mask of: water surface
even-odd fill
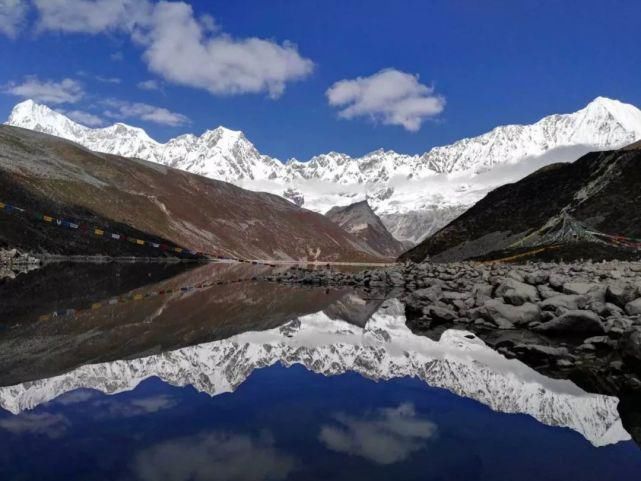
[[[437,480],[640,479],[641,452],[621,423],[616,398],[585,392],[569,381],[549,379],[516,360],[507,360],[469,332],[448,330],[437,341],[412,334],[405,324],[404,309],[398,300],[376,293],[339,289],[298,288],[250,281],[263,267],[227,264],[200,266],[192,269],[139,266],[103,266],[100,273],[83,266],[50,266],[42,271],[23,274],[0,285],[2,302],[0,311],[0,479],[121,480],[404,479]]]

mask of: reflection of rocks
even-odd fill
[[[241,279],[248,279],[271,268],[245,264],[226,263],[203,265],[184,272],[182,265],[117,265],[99,266],[95,265],[51,266],[30,276],[23,276],[0,287],[0,319],[16,319],[11,329],[0,331],[0,386],[58,375],[88,362],[101,362],[144,356],[229,337],[248,330],[256,331],[275,328],[299,316],[325,309],[344,296],[348,289],[311,289],[260,282],[235,282]],[[40,321],[38,315],[65,308],[77,309],[73,315],[58,316]],[[137,296],[138,300],[120,303],[119,296],[129,298]],[[207,282],[209,287],[181,290],[187,286],[197,286]],[[146,297],[149,293],[167,290],[168,294]],[[94,309],[92,303],[101,302],[99,309]]]
[[[29,272],[38,268],[40,263],[38,259],[25,253],[22,253],[15,249],[4,249],[0,248],[0,279],[7,278],[14,279],[19,274]]]
[[[145,357],[82,366],[59,376],[0,388],[0,405],[14,413],[31,408],[79,388],[93,388],[110,394],[132,389],[145,379],[156,376],[173,385],[182,386],[189,385],[211,395],[234,391],[255,370],[278,363],[286,365],[301,364],[311,371],[326,375],[356,372],[370,379],[379,380],[406,377],[415,377],[427,383],[476,400],[499,412],[529,414],[547,425],[568,427],[580,433],[595,445],[605,445],[629,438],[621,425],[616,409],[617,398],[586,393],[571,382],[549,379],[516,360],[509,360],[487,346],[475,336],[464,331],[447,330],[437,342],[413,334],[407,327],[403,307],[396,299],[383,303],[380,309],[361,327],[331,318],[323,312],[300,316],[285,325],[260,331],[244,332],[225,339]]]
[[[639,339],[641,335],[641,262],[610,262],[606,263],[512,265],[468,263],[446,264],[415,264],[351,273],[326,270],[314,271],[294,269],[267,278],[280,283],[300,283],[314,285],[351,285],[366,288],[401,289],[409,325],[415,332],[425,333],[434,339],[448,327],[461,326],[474,331],[506,355],[521,358],[543,372],[563,378],[575,379],[588,389],[611,394],[641,390]],[[521,335],[494,335],[494,331],[516,333]]]

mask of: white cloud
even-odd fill
[[[133,103],[119,100],[112,100],[103,101],[103,104],[109,108],[104,113],[105,116],[116,119],[129,118],[133,118],[170,126],[177,126],[189,123],[189,118],[179,113],[172,112],[165,108],[138,102]]]
[[[138,83],[137,85],[139,89],[146,90],[159,90],[160,88],[160,83],[156,80],[150,80],[152,79],[144,81]]]
[[[0,428],[17,435],[28,434],[45,435],[53,439],[62,436],[70,425],[69,421],[63,415],[46,413],[23,413],[18,415],[0,419]]]
[[[145,46],[144,57],[151,71],[174,83],[205,89],[214,94],[226,95],[267,92],[272,98],[280,97],[288,81],[300,80],[308,76],[313,70],[313,62],[299,54],[295,45],[286,42],[281,45],[274,42],[257,38],[235,39],[225,34],[209,35],[209,31],[214,27],[212,21],[200,22],[195,18],[192,7],[182,2],[162,2],[155,7],[149,31],[139,39]]]
[[[214,479],[222,481],[245,481],[276,480],[285,479],[294,467],[294,460],[289,456],[282,453],[275,449],[271,437],[266,435],[256,438],[245,435],[214,432],[164,442],[146,449],[137,455],[134,467],[138,479],[149,481],[161,479],[167,481],[204,481]]]
[[[3,34],[11,38],[15,38],[24,23],[28,9],[28,4],[26,0],[0,0],[0,34]]]
[[[123,81],[120,78],[116,77],[111,77],[95,76],[96,80],[97,80],[104,83],[119,84]]]
[[[130,31],[139,23],[143,23],[150,13],[152,6],[148,1],[144,0],[33,0],[39,13],[38,30],[49,30],[78,33],[87,33],[94,34],[109,31],[119,30]]]
[[[41,80],[34,76],[28,76],[22,83],[18,84],[13,82],[5,86],[3,92],[24,98],[30,98],[37,102],[52,104],[74,103],[80,100],[84,95],[84,91],[80,83],[67,77],[59,82],[51,80]]]
[[[123,60],[124,58],[124,56],[122,52],[118,51],[111,54],[110,53],[110,58],[112,61],[119,62]]]
[[[143,57],[151,71],[176,84],[203,89],[217,95],[228,95],[266,92],[271,98],[278,98],[284,91],[287,83],[305,78],[312,72],[314,63],[299,54],[296,46],[290,42],[279,43],[254,37],[237,39],[223,33],[209,14],[196,19],[191,6],[184,2],[162,1],[154,4],[146,0],[34,0],[39,13],[38,29],[93,34],[109,31],[126,31],[135,42],[144,47]]]
[[[77,110],[73,110],[71,111],[63,112],[66,116],[75,121],[83,125],[91,127],[98,127],[104,125],[104,121],[98,116],[85,111]]]
[[[414,407],[410,404],[402,404],[395,408],[381,409],[372,414],[362,418],[358,418],[340,414],[335,417],[339,425],[323,426],[319,436],[320,440],[331,450],[365,458],[379,464],[390,464],[405,460],[413,453],[423,448],[428,440],[436,434],[437,428],[434,423],[417,417]]]
[[[355,79],[341,80],[335,83],[325,92],[330,105],[341,108],[339,115],[348,119],[364,116],[388,125],[399,125],[410,131],[415,131],[419,130],[424,119],[437,115],[443,111],[445,104],[445,100],[442,96],[434,94],[434,89],[420,83],[417,76],[406,73],[393,69],[384,69],[368,77],[359,77]]]

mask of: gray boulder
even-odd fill
[[[532,303],[525,303],[519,306],[506,304],[499,299],[490,299],[481,307],[472,311],[472,318],[482,318],[488,321],[491,321],[501,328],[510,328],[514,326],[519,326],[526,325],[533,322],[539,322],[541,318],[541,312],[538,306]]]
[[[513,305],[518,306],[522,305],[527,302],[535,302],[539,300],[538,291],[534,286],[509,278],[503,281],[496,289],[496,297],[502,297],[507,302]]]
[[[491,298],[493,290],[493,286],[489,284],[483,283],[478,283],[473,286],[472,292],[476,306],[480,306],[484,304],[488,300]]]
[[[418,301],[429,302],[435,302],[442,298],[442,291],[440,287],[436,286],[432,286],[414,291],[412,294],[413,298]]]
[[[547,299],[539,304],[542,309],[548,311],[555,311],[560,308],[571,310],[584,309],[588,301],[587,297],[580,295],[561,294]]]
[[[582,282],[567,282],[563,284],[563,292],[566,294],[584,295],[596,288],[601,286],[597,284]]]
[[[641,331],[637,329],[638,330],[630,331],[621,339],[620,347],[621,345],[621,351],[624,357],[631,359],[638,362],[641,362]]]
[[[628,284],[611,284],[607,286],[606,296],[606,300],[620,307],[624,307],[628,303],[634,300],[637,296],[637,290],[636,286]]]
[[[605,334],[605,330],[600,318],[596,313],[586,310],[570,310],[558,317],[537,327],[536,330],[548,334],[566,334],[571,335],[575,334],[586,335],[600,335]]]
[[[629,315],[637,315],[641,314],[641,298],[628,302],[625,306],[625,312]]]
[[[549,279],[549,273],[544,271],[539,270],[526,274],[524,277],[525,282],[532,285],[541,285],[546,283]]]
[[[425,309],[425,313],[436,323],[447,323],[452,322],[458,317],[456,313],[452,310],[448,308],[439,306],[429,306]]]
[[[539,296],[543,299],[547,299],[551,297],[559,296],[559,292],[546,285],[540,285],[536,287],[539,294]]]

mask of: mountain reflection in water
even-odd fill
[[[568,476],[599,480],[616,470],[615,479],[632,479],[641,467],[641,456],[620,422],[616,398],[584,392],[570,381],[549,379],[516,360],[507,360],[469,332],[448,330],[436,341],[412,334],[406,326],[403,307],[398,301],[351,290],[306,289],[259,282],[233,282],[256,275],[256,266],[205,265],[144,285],[137,285],[127,294],[173,290],[168,294],[91,308],[91,288],[76,296],[55,300],[77,310],[73,315],[15,323],[0,333],[0,405],[0,472],[9,480],[19,469],[33,470],[33,479],[363,479],[514,479],[507,474],[526,469],[536,466],[537,457],[549,460],[546,470],[538,465],[538,479],[563,479]],[[44,470],[39,471],[25,461],[34,448],[43,453]],[[34,298],[19,318],[52,306]],[[180,291],[181,286],[198,286],[214,280],[213,286]],[[75,471],[57,458],[72,456]],[[88,279],[76,265],[74,275]],[[575,456],[575,464],[560,461]],[[461,444],[457,457],[451,447]],[[124,295],[123,289],[109,295]]]

